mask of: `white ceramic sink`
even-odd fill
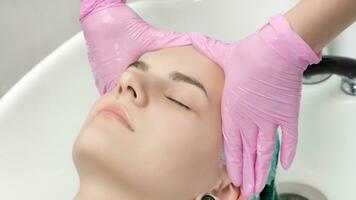
[[[297,152],[295,160],[289,170],[285,171],[279,166],[276,179],[280,182],[296,182],[310,185],[317,188],[329,199],[349,199],[356,196],[355,186],[356,184],[356,145],[354,145],[356,137],[356,96],[350,96],[343,93],[340,88],[341,79],[338,75],[334,75],[327,80],[316,85],[303,85],[302,99],[299,128],[299,140]]]
[[[72,146],[81,126],[94,102],[100,96],[95,86],[88,61],[85,44],[82,32],[80,32],[57,49],[37,65],[18,82],[0,101],[0,199],[13,200],[55,200],[72,199],[78,190],[79,180],[72,159]],[[356,148],[353,144],[356,138],[356,112],[356,98],[344,95],[339,88],[339,78],[335,76],[318,85],[303,87],[302,109],[301,113],[299,146],[296,159],[290,171],[280,171],[278,178],[281,181],[295,180],[311,184],[319,188],[331,199],[349,199],[356,196],[356,192],[354,188],[356,181]],[[133,2],[128,5],[137,11],[144,19],[158,27],[181,32],[198,31],[227,42],[237,41],[252,33],[268,21],[269,17],[279,12],[283,13],[297,1],[268,0],[264,1],[255,0],[247,1],[225,0],[143,0]]]

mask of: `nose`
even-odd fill
[[[120,98],[127,98],[132,101],[136,104],[141,106],[145,103],[146,99],[146,95],[144,89],[144,82],[143,77],[140,76],[140,74],[130,71],[125,71],[121,76],[119,79],[118,88],[116,89],[117,95]]]

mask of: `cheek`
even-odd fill
[[[175,117],[163,117],[159,120],[152,123],[152,127],[151,131],[152,137],[150,142],[152,143],[152,147],[157,154],[162,158],[162,164],[172,165],[175,166],[180,165],[184,162],[186,167],[187,164],[194,163],[196,155],[198,155],[202,148],[199,144],[199,142],[202,138],[201,130],[198,125],[196,121],[186,116],[181,116],[177,113]],[[171,162],[167,162],[166,156],[169,156]]]
[[[186,169],[190,171],[196,171],[192,168],[198,168],[210,161],[220,157],[221,138],[221,134],[217,128],[218,123],[216,121],[212,122],[212,117],[199,118],[191,112],[177,111],[177,109],[167,109],[156,113],[155,117],[150,117],[148,122],[145,124],[149,125],[149,132],[150,138],[146,138],[145,144],[149,139],[150,146],[159,157],[163,159],[160,163],[169,165],[168,168],[176,169],[178,165],[182,167],[179,169]],[[168,155],[169,160],[166,159]],[[158,116],[157,113],[161,113]]]
[[[206,137],[206,134],[213,134],[207,131],[201,126],[202,122],[190,119],[188,117],[180,116],[176,118],[163,117],[151,123],[152,126],[148,134],[153,135],[144,141],[146,149],[150,152],[151,158],[147,162],[155,163],[149,171],[154,174],[155,171],[159,170],[161,177],[165,177],[164,179],[156,181],[164,185],[167,184],[172,188],[167,190],[169,191],[173,188],[180,189],[181,185],[185,185],[195,191],[201,191],[201,189],[209,186],[216,178],[218,173],[219,159],[219,151],[211,137]],[[175,180],[172,184],[171,180]]]

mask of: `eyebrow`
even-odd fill
[[[208,98],[207,90],[206,89],[201,82],[200,82],[194,78],[176,71],[174,71],[169,74],[169,78],[172,80],[177,81],[181,81],[195,86],[202,90],[207,98]],[[128,66],[126,69],[133,65],[144,71],[149,71],[147,70],[151,67],[148,64],[143,61],[137,60]]]

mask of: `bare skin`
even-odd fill
[[[356,19],[356,0],[301,0],[290,10],[284,14],[293,29],[298,35],[302,37],[305,42],[316,52],[320,52],[323,47],[324,47],[345,29],[353,23]]]

